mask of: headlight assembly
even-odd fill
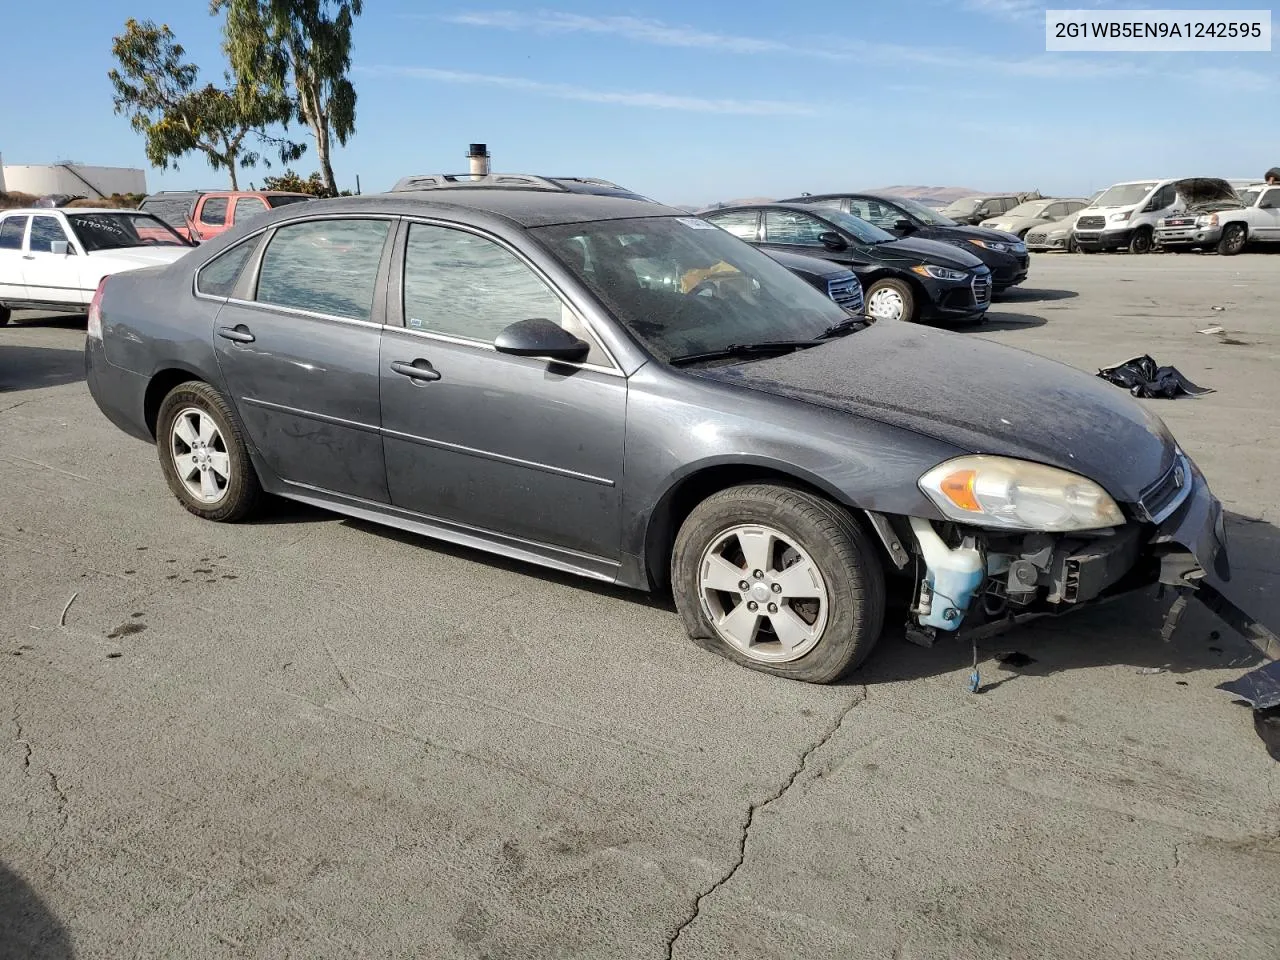
[[[1121,222],[1129,220],[1133,212],[1129,212],[1117,213],[1110,214],[1107,218],[1109,222]]]
[[[1101,529],[1125,524],[1124,516],[1111,496],[1093,481],[1060,469],[1027,461],[993,456],[965,456],[944,462],[920,477],[919,486],[945,516],[954,521],[988,528],[1031,531],[1060,532]]]
[[[970,243],[983,248],[998,252],[1003,252],[1007,251],[1010,245],[1004,242],[981,239],[969,238]]]
[[[948,281],[962,281],[968,279],[969,274],[963,271],[930,264],[912,266],[912,272],[939,280]]]

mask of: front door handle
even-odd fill
[[[254,342],[256,338],[245,325],[241,324],[234,327],[219,327],[217,331],[218,336],[231,341],[241,343],[249,343]]]
[[[393,361],[389,367],[395,372],[421,382],[441,380],[441,375],[426,359],[418,358],[411,362],[401,361]]]

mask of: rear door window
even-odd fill
[[[376,281],[390,222],[386,220],[358,219],[336,219],[294,223],[281,227],[274,232],[265,252],[259,274],[256,299],[260,303],[353,320],[370,321]]]
[[[236,199],[233,212],[233,223],[238,225],[250,220],[254,217],[267,212],[267,207],[264,201],[256,197],[241,197]]]
[[[0,250],[21,250],[26,226],[28,220],[28,216],[12,216],[4,219],[0,224]]]
[[[730,213],[710,215],[704,218],[735,236],[748,241],[755,241],[758,235],[759,215],[758,211],[739,211]]]
[[[205,200],[200,212],[200,221],[207,225],[218,226],[225,225],[228,206],[228,201],[226,197],[210,197]]]

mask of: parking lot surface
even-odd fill
[[[983,643],[983,694],[968,693],[970,649],[950,642],[919,650],[892,624],[868,665],[841,686],[813,688],[745,671],[692,645],[666,603],[282,503],[257,523],[218,526],[189,516],[166,490],[153,449],[123,436],[98,413],[83,381],[83,320],[30,319],[0,331],[0,744],[0,956],[103,958],[922,958],[1054,957],[1275,958],[1280,950],[1280,773],[1253,730],[1251,713],[1214,687],[1256,663],[1246,643],[1194,604],[1170,644],[1158,636],[1166,601],[1149,594]],[[1030,282],[995,304],[988,324],[969,332],[1092,370],[1147,352],[1217,392],[1202,398],[1151,402],[1204,470],[1229,511],[1235,599],[1278,629],[1280,557],[1280,259],[1271,255],[1126,257],[1036,256]]]

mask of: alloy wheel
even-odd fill
[[[821,638],[829,617],[829,597],[824,578],[809,554],[794,540],[775,528],[755,524],[731,527],[714,538],[701,557],[698,576],[698,594],[706,614],[719,637],[749,659],[779,664],[799,659],[811,651]]]
[[[186,407],[174,418],[170,434],[170,452],[178,478],[192,498],[204,504],[216,504],[226,497],[231,480],[231,458],[221,431],[209,413],[197,407]]]

